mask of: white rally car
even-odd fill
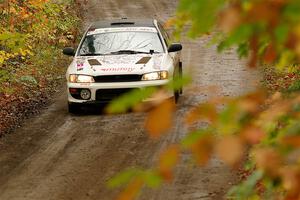
[[[77,50],[68,46],[63,51],[64,55],[74,56],[73,62],[70,65],[66,73],[68,92],[69,112],[76,112],[82,104],[108,102],[117,97],[133,89],[142,89],[146,87],[161,87],[165,85],[176,76],[182,75],[182,65],[180,59],[181,44],[177,43],[169,44],[170,40],[167,33],[162,26],[157,20],[131,20],[125,19],[106,21],[101,21],[93,23],[85,33],[81,41]],[[174,97],[177,100],[182,90],[169,92],[168,98]],[[146,101],[152,99],[144,99]]]

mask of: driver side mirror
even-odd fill
[[[75,56],[75,49],[71,47],[67,47],[63,49],[63,54],[69,56]]]
[[[171,44],[168,49],[168,50],[169,53],[173,52],[177,52],[182,50],[183,47],[182,46],[180,43],[173,43],[175,44]]]

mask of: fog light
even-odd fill
[[[73,94],[78,94],[78,90],[75,88],[69,88],[70,93]]]
[[[80,93],[80,97],[84,100],[89,100],[91,98],[91,94],[90,90],[86,89],[82,89]]]

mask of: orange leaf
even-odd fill
[[[143,181],[140,179],[136,179],[132,181],[122,193],[118,196],[117,200],[132,200],[136,198],[143,185]]]
[[[276,60],[277,56],[277,53],[273,45],[271,43],[267,48],[264,55],[264,58],[263,58],[266,63],[272,63]]]
[[[239,137],[235,136],[226,136],[220,140],[216,146],[216,152],[220,159],[224,161],[227,165],[233,166],[237,164],[242,158],[244,154],[245,147],[242,141]]]
[[[172,171],[179,159],[179,154],[180,150],[178,146],[174,145],[168,148],[168,149],[161,154],[159,161],[159,169],[160,173],[162,176],[166,181],[170,181],[172,178]]]
[[[288,192],[288,197],[289,195],[290,199],[300,199],[295,197],[298,197],[300,194],[299,195],[300,187],[300,171],[298,167],[294,166],[287,166],[283,168],[280,173],[282,177],[283,185],[284,189]],[[291,198],[292,197],[294,198]]]
[[[254,151],[254,158],[256,162],[257,167],[263,170],[269,175],[275,177],[273,176],[278,176],[280,166],[282,165],[282,159],[279,153],[273,149],[271,148],[262,148]]]
[[[257,66],[258,56],[258,49],[259,47],[258,42],[258,38],[255,36],[253,36],[250,41],[250,46],[251,52],[250,59],[248,65],[251,68],[255,68]]]
[[[287,136],[283,138],[281,142],[285,145],[291,146],[296,148],[300,147],[300,136]]]
[[[251,144],[257,144],[262,141],[262,140],[265,136],[266,135],[264,131],[260,128],[255,126],[250,126],[246,128],[242,131],[242,133],[241,134],[246,141]]]
[[[210,103],[204,103],[206,104],[201,104],[200,106],[188,113],[187,118],[186,116],[186,121],[189,125],[190,124],[198,120],[203,119],[207,119],[211,121],[212,122],[216,120],[217,118],[217,110],[215,105]]]
[[[208,135],[204,136],[202,136],[198,141],[191,146],[191,150],[198,164],[202,166],[206,164],[208,164],[207,163],[211,157],[213,150],[214,140],[212,136]]]
[[[241,24],[242,19],[241,18],[241,9],[239,5],[235,5],[230,7],[229,8],[222,12],[219,18],[219,25],[222,31],[223,30],[225,32],[230,32],[232,31]]]
[[[167,28],[167,29],[172,27],[175,23],[176,19],[175,18],[171,18],[165,22],[164,27]]]
[[[151,111],[150,112],[146,120],[145,128],[149,133],[152,138],[157,138],[162,134],[168,131],[171,127],[172,126],[173,114],[175,108],[174,103],[172,100],[168,99],[163,102],[158,106]]]

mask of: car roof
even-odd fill
[[[89,29],[111,28],[116,27],[155,27],[155,21],[157,20],[151,19],[133,19],[121,18],[123,19],[106,20],[93,22]]]

